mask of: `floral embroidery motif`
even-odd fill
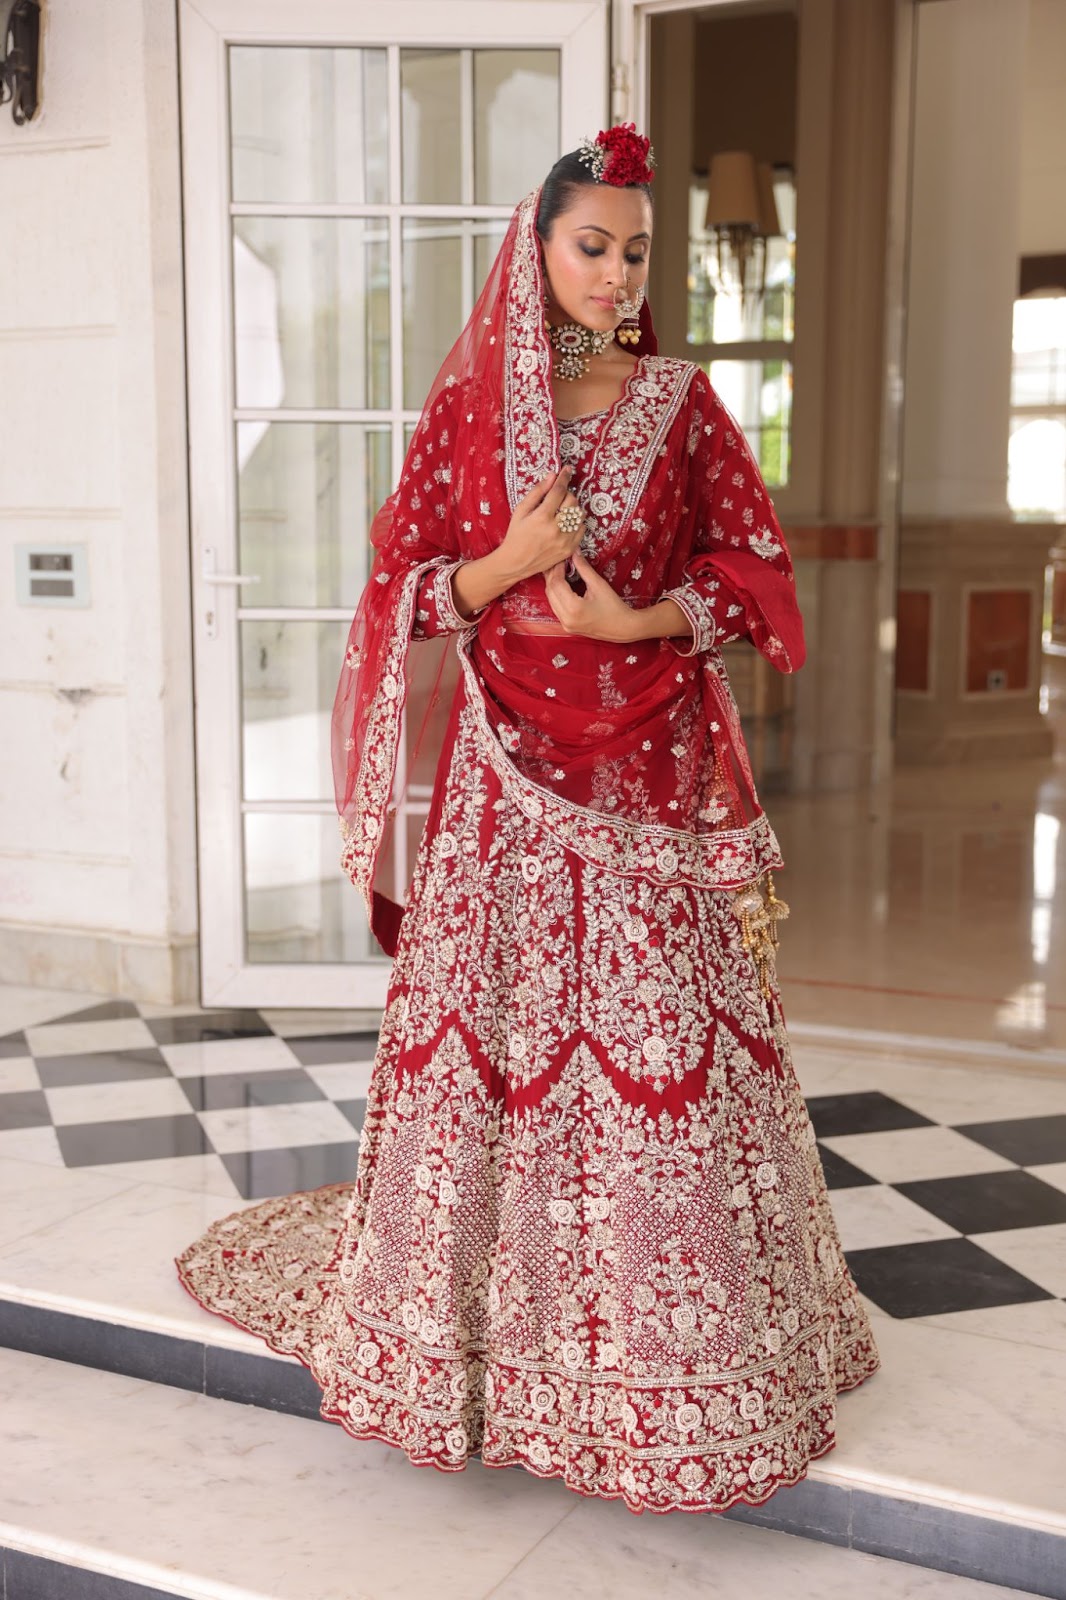
[[[470,659],[472,631],[457,636],[456,645],[465,676],[469,711],[477,731],[480,750],[510,796],[527,817],[542,825],[579,858],[624,876],[645,875],[656,881],[681,881],[703,887],[738,887],[783,864],[779,844],[765,812],[744,827],[702,834],[610,816],[562,797],[523,775],[508,756],[516,751],[520,735],[506,724],[490,725],[479,674]],[[735,709],[724,664],[720,668],[723,689]],[[721,662],[720,652],[712,652],[706,659]]]
[[[389,1439],[417,1462],[460,1471],[477,1450],[488,1465],[520,1464],[587,1494],[622,1499],[632,1511],[721,1510],[739,1501],[758,1505],[834,1445],[837,1394],[866,1380],[881,1364],[870,1324],[843,1255],[812,1128],[791,1060],[777,993],[764,1000],[727,893],[675,883],[630,882],[573,856],[541,820],[530,819],[487,762],[474,717],[464,714],[448,768],[435,844],[423,838],[387,999],[354,1182],[264,1202],[217,1223],[178,1259],[184,1284],[204,1304],[308,1365],[322,1390],[322,1414],[358,1438]]]

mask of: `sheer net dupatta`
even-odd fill
[[[394,821],[403,803],[431,790],[444,720],[458,680],[458,662],[447,635],[423,641],[410,650],[419,585],[434,568],[444,577],[454,562],[486,553],[505,536],[510,514],[504,495],[487,493],[487,475],[503,483],[503,419],[507,292],[522,214],[539,201],[539,188],[517,208],[474,308],[433,381],[406,455],[399,482],[371,524],[372,569],[351,626],[332,713],[332,760],[336,801],[343,839],[342,866],[363,896],[373,934],[387,954],[394,954],[409,870],[422,821],[416,815],[397,839]]]

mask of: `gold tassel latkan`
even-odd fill
[[[775,968],[775,952],[780,942],[777,924],[789,916],[789,905],[777,897],[771,872],[767,872],[763,878],[736,891],[732,898],[733,909],[741,924],[742,940],[745,951],[750,954],[757,968],[761,993],[768,1000],[771,996],[771,983]]]

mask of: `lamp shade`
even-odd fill
[[[717,227],[744,226],[760,231],[760,214],[758,178],[754,157],[747,151],[731,151],[715,153],[710,161],[705,227],[709,230]]]
[[[781,228],[777,210],[773,184],[773,169],[769,162],[764,162],[757,165],[757,182],[759,213],[758,231],[766,238],[780,235]]]

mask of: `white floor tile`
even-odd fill
[[[1026,1521],[1066,1532],[1066,1478],[1062,1473],[1061,1417],[1066,1411],[1066,1352],[1016,1345],[1005,1360],[1003,1342],[946,1325],[944,1319],[879,1319],[875,1330],[883,1365],[866,1383],[839,1397],[836,1448],[812,1466],[812,1476],[895,1492],[902,1490],[967,1504],[981,1512],[1023,1507]]]
[[[957,1231],[892,1188],[879,1185],[865,1185],[831,1190],[831,1202],[845,1251],[904,1244],[959,1236]]]
[[[1066,1078],[1026,1073],[1023,1066],[1013,1072],[1000,1072],[981,1067],[950,1066],[902,1055],[884,1060],[875,1076],[873,1061],[857,1051],[854,1059],[842,1067],[827,1090],[818,1092],[847,1093],[877,1087],[885,1094],[938,1123],[951,1125],[1066,1113]]]
[[[103,1176],[85,1169],[71,1170],[21,1161],[0,1159],[0,1246],[20,1240],[48,1226],[115,1196],[132,1187],[134,1180]]]
[[[168,1077],[87,1084],[45,1090],[45,1094],[54,1122],[58,1126],[129,1120],[135,1118],[190,1115],[192,1107],[180,1084]]]
[[[352,1125],[336,1106],[328,1102],[317,1101],[277,1106],[244,1107],[200,1113],[200,1121],[215,1149],[221,1153],[282,1148],[354,1141],[356,1135]]]
[[[11,1057],[4,1059],[0,1057],[0,1092],[15,1092],[39,1089],[41,1085],[35,1063],[31,1057]]]
[[[883,1184],[1009,1169],[1015,1165],[948,1127],[928,1126],[917,1128],[824,1137],[820,1142]]]
[[[131,1184],[147,1184],[240,1200],[240,1193],[218,1155],[204,1154],[173,1157],[92,1167],[93,1172],[117,1178],[127,1177]]]
[[[342,1429],[4,1350],[0,1354],[0,1504],[9,1523],[14,1513],[40,1555],[57,1546],[107,1557],[110,1571],[131,1581],[172,1591],[176,1574],[193,1594],[265,1600],[479,1600],[488,1595],[573,1507],[573,1496],[563,1485],[473,1463],[460,1474],[415,1468],[400,1451],[383,1443],[352,1440]]]
[[[876,1600],[1003,1600],[1017,1591],[712,1516],[642,1517],[638,1535],[633,1530],[634,1517],[623,1504],[588,1501],[578,1504],[567,1518],[550,1532],[492,1594],[491,1600],[544,1600],[548,1595],[567,1594],[587,1600],[705,1600],[775,1600],[853,1600],[860,1595]]]
[[[202,1310],[180,1286],[173,1258],[214,1221],[239,1209],[243,1203],[223,1196],[194,1193],[152,1185],[138,1185],[35,1231],[32,1235],[0,1245],[0,1295],[66,1309],[76,1313],[266,1353],[264,1345]]]
[[[971,1235],[974,1242],[1055,1296],[1066,1297],[1066,1222],[1025,1228],[993,1231]]]
[[[140,1018],[125,1018],[116,1020],[35,1026],[26,1030],[26,1036],[31,1052],[38,1057],[92,1053],[154,1047],[155,1042],[146,1025]]]
[[[369,1061],[345,1063],[332,1063],[324,1066],[310,1067],[306,1069],[310,1077],[327,1095],[336,1100],[365,1099],[369,1089],[373,1063]]]
[[[979,1310],[951,1313],[919,1319],[924,1325],[942,1328],[950,1332],[978,1336],[1036,1350],[1050,1350],[1066,1357],[1066,1303],[1059,1299],[1044,1299],[1012,1305],[990,1307]],[[1061,1415],[1066,1415],[1066,1397],[1053,1392],[1051,1403],[1059,1406]],[[1012,1363],[1015,1358],[1013,1353],[1005,1358]]]
[[[266,1035],[243,1038],[197,1042],[161,1046],[161,1053],[175,1075],[182,1077],[206,1076],[232,1073],[292,1069],[299,1066],[297,1059],[282,1039]]]
[[[55,1130],[51,1125],[5,1131],[0,1131],[0,1160],[9,1159],[61,1167],[65,1166]]]
[[[104,997],[98,994],[76,991],[57,990],[16,985],[0,984],[0,1037],[27,1027],[100,1004]]]

